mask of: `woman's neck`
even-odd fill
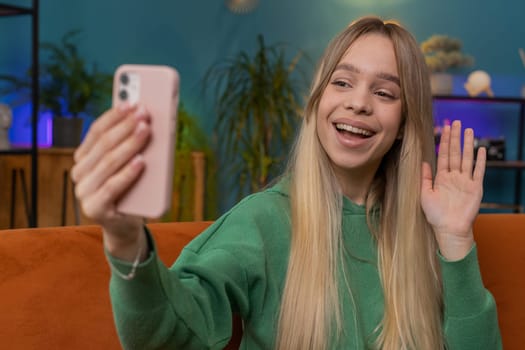
[[[353,202],[360,205],[364,204],[377,169],[345,169],[334,167],[334,171],[342,190],[343,194]]]

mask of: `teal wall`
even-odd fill
[[[41,41],[58,41],[66,31],[77,28],[84,30],[79,39],[79,48],[88,60],[97,62],[101,68],[111,72],[122,63],[166,64],[175,66],[181,74],[182,84],[181,90],[182,100],[190,111],[200,116],[203,127],[211,133],[214,121],[211,105],[201,96],[201,83],[204,73],[214,62],[235,54],[242,49],[249,50],[255,46],[256,34],[263,33],[268,43],[283,42],[305,51],[313,61],[307,69],[312,69],[328,41],[352,20],[361,15],[374,14],[399,20],[411,30],[419,43],[433,34],[445,34],[462,39],[465,52],[475,57],[476,63],[470,70],[482,69],[492,74],[494,94],[502,96],[519,96],[521,88],[525,83],[525,68],[519,59],[518,48],[525,48],[525,0],[496,1],[416,0],[261,0],[257,10],[247,15],[237,15],[228,11],[223,0],[194,0],[188,1],[166,0],[93,0],[87,1],[41,0],[40,33]],[[30,35],[28,18],[0,18],[0,73],[23,73],[29,67]],[[456,77],[455,92],[461,92],[465,74]],[[27,107],[15,111],[19,114],[29,113]],[[11,1],[12,4],[30,4],[30,1]],[[511,110],[507,114],[516,114]]]
[[[161,63],[174,65],[181,71],[183,86],[183,97],[193,106],[198,106],[196,90],[205,70],[217,60],[236,53],[241,49],[253,47],[257,33],[263,33],[269,42],[284,41],[306,51],[316,61],[328,40],[357,16],[372,13],[401,20],[415,35],[419,42],[436,33],[443,33],[463,39],[465,51],[477,58],[474,68],[486,70],[493,75],[525,76],[525,68],[521,63],[517,51],[519,47],[525,47],[525,0],[495,1],[482,0],[476,2],[449,0],[281,0],[260,0],[260,6],[252,14],[241,16],[229,13],[222,0],[200,0],[184,1],[162,0],[151,1],[137,0],[118,1],[114,0],[69,1],[59,0],[42,1],[41,35],[43,40],[56,40],[68,29],[78,27],[85,30],[82,47],[88,57],[99,62],[110,71],[123,62]],[[504,92],[519,94],[519,90]]]
[[[165,0],[93,0],[87,1],[41,0],[40,36],[42,41],[57,41],[66,31],[78,27],[84,31],[79,42],[80,48],[89,60],[97,61],[103,68],[112,71],[120,64],[126,62],[167,64],[176,66],[182,74],[182,98],[194,109],[207,108],[199,102],[199,84],[206,69],[215,61],[236,53],[241,49],[249,49],[255,45],[255,38],[258,33],[264,34],[268,42],[286,42],[304,50],[316,61],[330,38],[356,17],[365,14],[376,14],[402,21],[420,42],[436,32],[462,38],[465,51],[475,57],[476,63],[472,69],[484,69],[496,78],[503,75],[506,84],[495,91],[510,95],[518,95],[522,80],[525,84],[525,68],[519,59],[518,48],[525,47],[525,0],[494,1],[482,0],[476,2],[443,0],[261,0],[256,12],[246,15],[236,15],[228,11],[222,0],[197,0],[187,1]],[[0,20],[0,72],[10,71],[23,72],[29,63],[29,19],[8,18]],[[11,2],[26,4],[28,0]]]

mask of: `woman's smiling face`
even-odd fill
[[[362,35],[350,46],[336,67],[320,99],[317,117],[317,133],[324,150],[328,155],[340,180],[352,174],[365,177],[371,181],[381,161],[400,133],[402,103],[400,81],[393,45],[389,38],[375,33]]]

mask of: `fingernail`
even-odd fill
[[[135,130],[135,134],[142,134],[147,129],[147,125],[144,121],[140,121],[137,125]]]
[[[135,110],[134,117],[137,119],[142,119],[147,117],[148,115],[147,111],[144,106],[140,105],[136,111]]]
[[[120,103],[117,107],[119,112],[125,113],[130,111],[131,110],[135,107],[135,104],[130,104],[130,103],[126,101],[127,102]]]
[[[144,158],[142,154],[137,154],[136,157],[135,155],[131,161],[131,166],[134,167],[141,167],[144,162]]]

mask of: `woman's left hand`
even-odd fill
[[[483,193],[483,180],[486,162],[486,152],[485,148],[480,148],[477,155],[477,159],[474,166],[474,134],[472,129],[465,129],[464,136],[463,153],[461,149],[461,121],[454,121],[451,126],[445,126],[442,133],[437,161],[437,169],[434,181],[429,163],[423,163],[422,176],[421,205],[428,221],[433,227],[442,257],[452,261],[462,259],[468,254],[474,242],[472,227],[473,221],[478,213]]]

